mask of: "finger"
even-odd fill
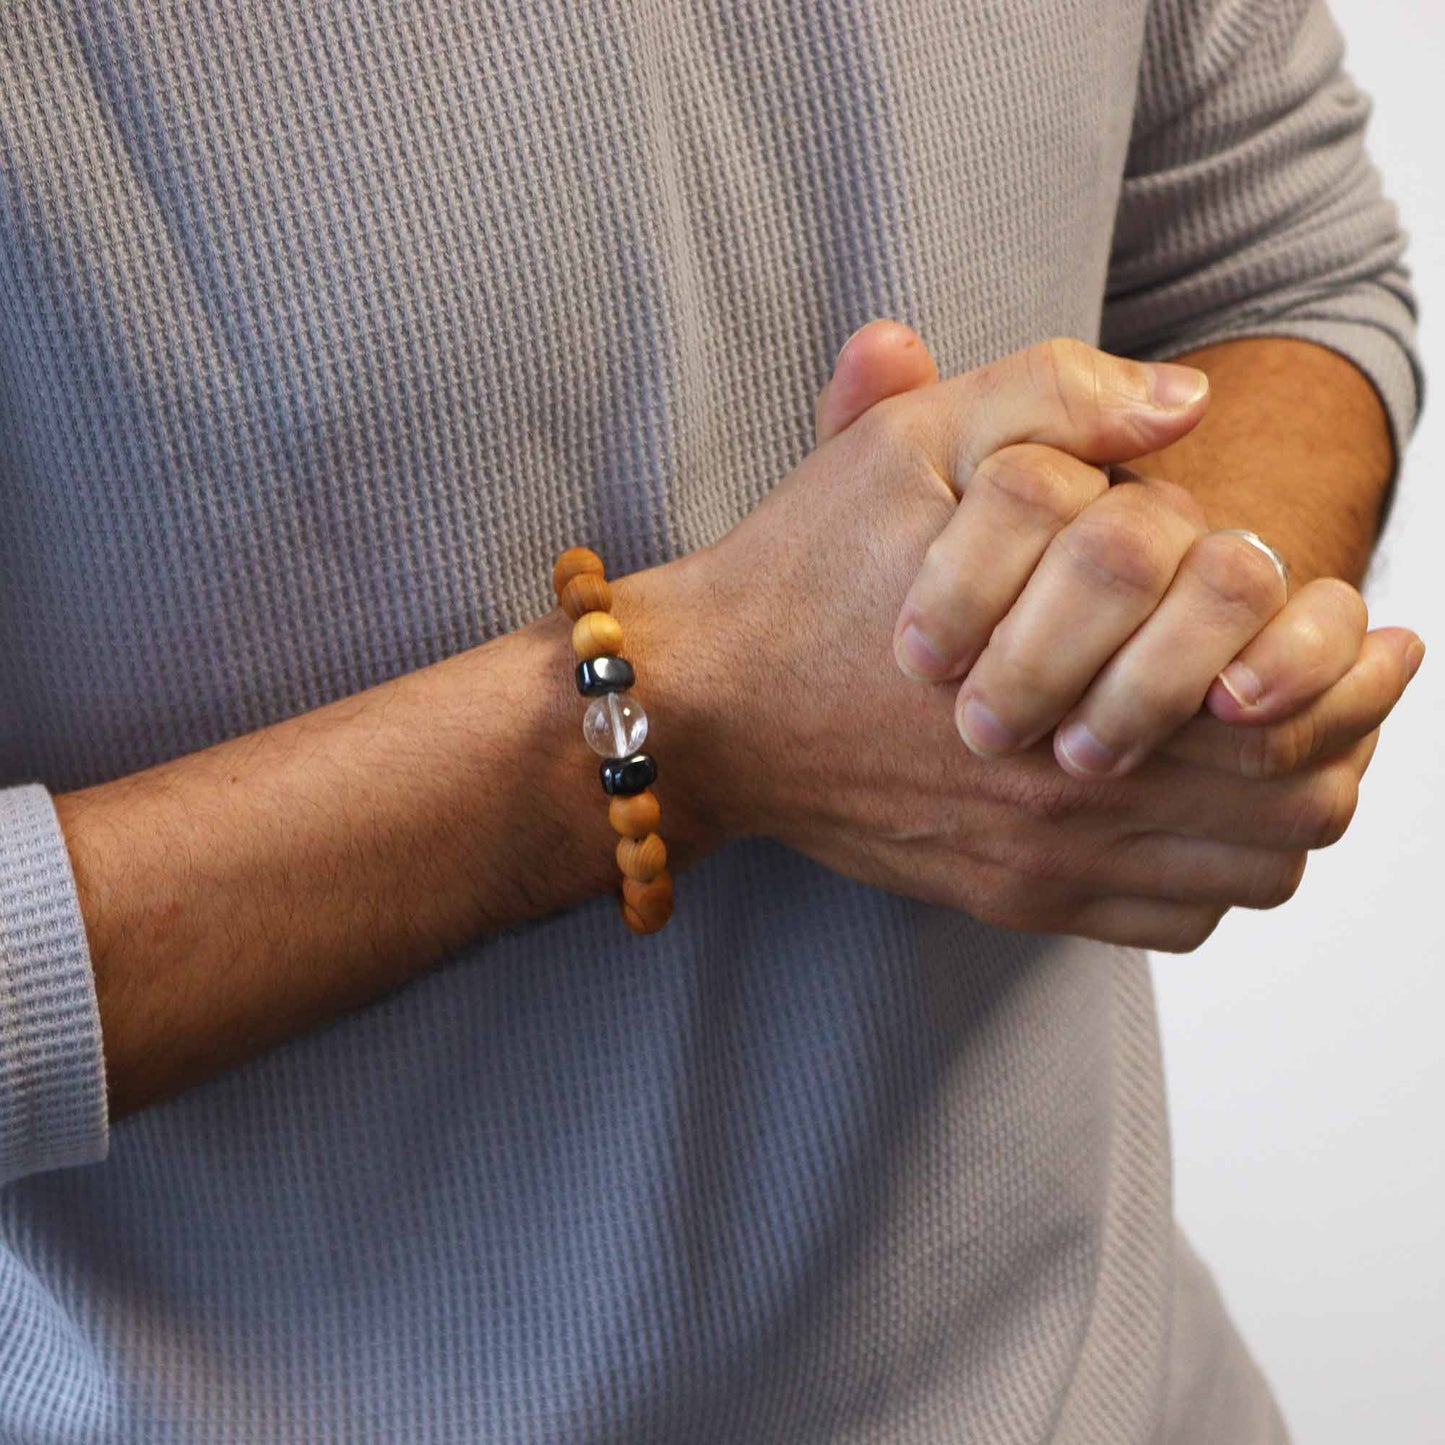
[[[875,319],[854,332],[839,351],[832,375],[819,396],[815,410],[815,435],[819,446],[840,433],[875,403],[894,395],[939,381],[938,369],[924,341],[910,327],[889,319]]]
[[[1286,585],[1270,559],[1238,534],[1215,530],[1198,536],[1187,551],[1162,601],[1097,674],[1077,706],[1064,718],[1055,736],[1055,753],[1065,770],[1080,776],[1122,774],[1198,712],[1215,677],[1286,605]]]
[[[1353,759],[1358,770],[1358,775],[1362,780],[1377,750],[1380,736],[1378,729],[1364,737],[1349,754]]]
[[[1156,607],[1172,582],[1178,565],[1204,527],[1196,506],[1181,489],[1164,482],[1123,483],[1111,488],[1054,536],[1017,601],[995,630],[959,692],[955,713],[960,735],[973,751],[986,757],[1014,753],[1054,727],[1083,694],[1097,673]]]
[[[1125,462],[1167,445],[1194,429],[1207,407],[1208,379],[1202,371],[1169,363],[1144,363],[1116,357],[1074,339],[1056,339],[1022,350],[976,370],[940,382],[944,405],[937,409],[937,464],[951,479],[960,496],[983,458],[1006,446],[1027,442],[1055,446],[1089,463]]]
[[[1321,578],[1307,583],[1222,672],[1205,700],[1210,711],[1226,722],[1269,723],[1293,713],[1344,677],[1357,658],[1368,620],[1367,607],[1358,591],[1340,578]]]
[[[1018,598],[1054,536],[1109,487],[1104,472],[1055,448],[1020,443],[989,455],[974,473],[953,516],[930,544],[895,624],[894,651],[900,668],[914,679],[936,681],[962,675],[981,653],[992,631]]]
[[[1165,952],[1190,952],[1202,945],[1215,929],[1226,910],[1207,905],[1186,905],[1153,898],[1114,897],[1084,901],[1075,909],[1065,932],[1104,942]]]
[[[1225,843],[1158,832],[1138,833],[1099,852],[1081,882],[1097,887],[1101,894],[1153,898],[1176,903],[1269,909],[1280,906],[1296,893],[1308,860],[1307,849],[1280,849],[1241,843]]]
[[[1142,829],[1226,843],[1294,851],[1330,847],[1345,835],[1357,807],[1360,778],[1370,744],[1365,739],[1335,759],[1282,777],[1255,780],[1194,768],[1156,754],[1145,759],[1133,772],[1108,781],[1109,799],[1117,817]]]
[[[1254,779],[1275,778],[1337,756],[1382,726],[1412,679],[1424,646],[1411,630],[1391,626],[1366,633],[1355,661],[1347,674],[1302,710],[1279,721],[1258,726],[1224,722],[1208,713],[1199,714],[1160,746],[1160,754],[1200,767]]]

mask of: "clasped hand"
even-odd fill
[[[1212,530],[1187,490],[1157,479],[1112,480],[1105,468],[1161,449],[1195,426],[1209,403],[1202,373],[1121,360],[1076,342],[1050,342],[943,381],[919,338],[896,323],[874,322],[851,339],[817,405],[817,448],[723,539],[688,560],[694,578],[729,625],[709,641],[710,676],[737,680],[719,704],[708,779],[750,779],[708,795],[708,807],[724,834],[770,834],[850,877],[966,910],[993,924],[1172,950],[1196,948],[1231,906],[1274,907],[1294,894],[1311,850],[1334,843],[1348,827],[1381,724],[1409,682],[1417,639],[1406,628],[1367,630],[1364,600],[1341,579],[1311,580],[1291,594],[1268,555],[1242,535]]]

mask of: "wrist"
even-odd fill
[[[1211,528],[1242,527],[1260,534],[1283,555],[1290,567],[1292,589],[1318,577],[1337,577],[1358,586],[1365,575],[1396,460],[1388,420],[1378,392],[1356,364],[1323,345],[1282,337],[1259,337],[1218,343],[1174,358],[1208,373],[1211,385],[1211,407],[1199,426],[1185,438],[1131,463],[1133,469],[1183,485],[1201,506]]]
[[[613,583],[613,612],[623,626],[626,653],[636,670],[638,695],[650,719],[646,748],[658,762],[657,792],[663,807],[663,830],[671,857],[678,868],[691,866],[729,839],[755,831],[750,822],[748,788],[737,772],[735,735],[742,720],[737,682],[739,670],[726,621],[731,611],[718,584],[711,548],[620,578]]]

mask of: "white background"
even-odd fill
[[[1351,831],[1334,848],[1315,854],[1295,900],[1275,912],[1235,912],[1195,955],[1155,958],[1172,1105],[1178,1212],[1189,1235],[1214,1269],[1235,1320],[1270,1377],[1298,1445],[1445,1445],[1445,822],[1445,297],[1445,6],[1438,0],[1332,0],[1348,45],[1347,68],[1376,99],[1369,146],[1412,237],[1410,262],[1421,303],[1428,406],[1406,462],[1396,509],[1365,589],[1373,625],[1411,625],[1429,648],[1420,673],[1384,729]]]

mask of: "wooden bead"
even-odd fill
[[[646,882],[630,878],[624,878],[621,885],[624,899],[639,912],[643,912],[648,905],[664,899],[670,902],[673,896],[674,887],[671,875],[664,871],[651,880]]]
[[[650,923],[624,901],[620,901],[620,910],[624,921],[631,931],[644,935],[656,932],[667,922],[666,918],[655,919]]]
[[[658,828],[661,815],[660,804],[655,794],[650,789],[636,794],[615,796],[609,801],[608,816],[612,827],[621,836],[628,839],[643,839]]]
[[[596,573],[581,573],[571,579],[564,587],[559,598],[561,607],[568,616],[575,620],[590,611],[608,612],[612,603],[610,587],[605,578]]]
[[[623,645],[623,633],[619,623],[610,613],[599,611],[589,611],[581,615],[575,622],[571,636],[573,650],[580,659],[586,660],[606,654],[619,654]]]
[[[555,594],[560,598],[563,591],[570,581],[577,576],[589,574],[601,576],[605,573],[604,563],[596,553],[586,547],[572,547],[560,553],[554,564],[552,579]]]
[[[672,914],[674,892],[672,876],[664,871],[648,882],[628,877],[622,880],[622,898],[625,905],[644,923],[651,929],[660,928]]]
[[[615,856],[620,870],[626,877],[648,882],[654,880],[666,867],[667,855],[664,841],[658,833],[652,832],[642,839],[622,838],[617,843]]]

